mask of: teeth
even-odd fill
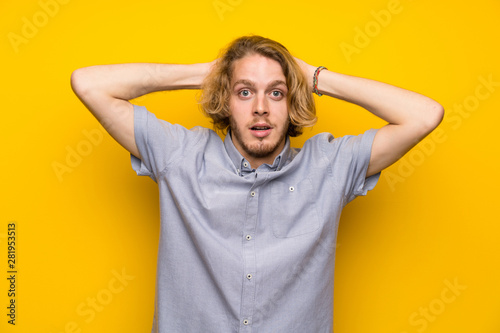
[[[270,128],[268,127],[253,127],[253,129],[258,130],[266,130]]]

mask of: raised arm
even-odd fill
[[[176,64],[132,63],[130,64],[104,65],[81,68],[74,71],[71,77],[71,84],[73,91],[104,127],[115,140],[136,157],[141,158],[135,142],[133,116],[133,105],[128,101],[146,94],[157,91],[183,89],[199,89],[204,78],[209,71],[212,63],[204,63],[184,65]]]
[[[367,177],[377,173],[394,163],[439,125],[444,115],[444,109],[438,102],[420,94],[384,83],[368,79],[336,73],[325,69],[318,74],[318,91],[323,94],[350,102],[361,106],[389,123],[379,130],[374,139],[369,165],[367,172]],[[312,78],[316,68],[298,59],[299,64],[306,75],[311,78],[311,88],[312,86]]]

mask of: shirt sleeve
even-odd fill
[[[358,196],[362,195],[366,195],[368,191],[373,189],[379,180],[380,172],[371,176],[366,178],[367,169],[368,169],[373,141],[377,130],[371,129],[364,133],[356,136],[349,135],[337,138],[330,137],[327,149],[327,155],[331,163],[332,173],[335,183],[340,184],[343,189],[344,201],[346,205],[348,203]]]
[[[134,133],[135,141],[142,159],[140,159],[131,154],[131,164],[134,171],[140,176],[149,176],[156,182],[163,171],[173,162],[180,159],[185,150],[188,145],[199,140],[200,135],[200,131],[195,131],[189,130],[179,125],[174,125],[158,118],[143,106],[134,105]]]

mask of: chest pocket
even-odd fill
[[[272,184],[271,192],[274,198],[279,198],[279,202],[277,206],[272,208],[273,222],[273,233],[275,237],[282,238],[294,237],[310,233],[316,231],[320,227],[318,215],[315,202],[316,196],[311,181],[307,178],[295,184],[277,181]]]

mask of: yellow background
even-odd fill
[[[447,115],[436,133],[383,173],[375,190],[347,206],[341,220],[336,261],[334,330],[338,333],[500,332],[500,293],[498,193],[498,126],[500,119],[500,64],[499,29],[500,0],[480,0],[475,2],[418,0],[300,1],[230,0],[182,1],[61,1],[8,0],[0,2],[1,93],[2,109],[1,135],[0,288],[0,332],[150,332],[152,323],[159,215],[156,184],[147,177],[137,177],[130,167],[129,154],[109,137],[71,91],[69,80],[73,69],[96,64],[139,62],[201,63],[215,58],[220,48],[236,37],[253,32],[281,41],[293,54],[314,65],[323,65],[334,71],[376,79],[422,93],[442,103]],[[327,131],[339,136],[381,126],[385,123],[359,107],[326,97],[317,98],[319,123],[293,143],[298,146],[315,133]],[[199,113],[195,91],[150,94],[137,100],[164,119],[190,127],[211,124]],[[7,325],[7,223],[17,222],[17,325]],[[86,155],[78,159],[67,161],[70,152],[78,149]],[[93,143],[84,135],[85,131],[95,134]],[[115,276],[124,272],[128,279],[121,282]],[[68,167],[58,174],[53,165]]]

